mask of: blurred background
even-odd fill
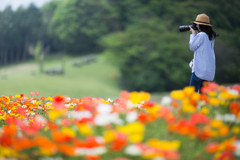
[[[178,25],[190,25],[199,13],[206,13],[210,18],[210,22],[219,36],[215,41],[216,69],[215,83],[224,84],[231,84],[240,82],[240,10],[240,1],[232,0],[133,0],[40,0],[36,1],[26,0],[0,0],[0,95],[6,95],[27,94],[39,91],[42,96],[53,96],[59,94],[76,98],[87,96],[107,98],[113,98],[118,96],[121,90],[136,91],[144,90],[156,95],[176,89],[181,89],[189,84],[191,70],[188,65],[194,55],[189,49],[189,32],[179,32]]]

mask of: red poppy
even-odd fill
[[[90,137],[87,137],[86,141],[87,145],[87,147],[92,148],[97,147],[103,145],[97,141],[96,137],[92,137],[94,136]]]
[[[143,123],[146,123],[148,118],[148,115],[144,113],[139,113],[138,116],[138,120]]]
[[[62,119],[61,121],[61,125],[66,127],[70,125],[71,123],[72,122],[68,119]]]
[[[124,148],[127,144],[127,138],[125,134],[119,133],[118,133],[116,138],[113,142],[111,148],[111,149],[115,151],[119,151]]]
[[[178,160],[180,158],[180,154],[176,151],[169,151],[165,153],[165,157],[170,160]]]
[[[238,115],[238,114],[240,111],[240,107],[239,102],[231,102],[230,105],[230,109],[231,113],[232,113],[236,115]]]
[[[121,157],[112,159],[113,160],[130,160],[132,159]]]
[[[219,147],[219,144],[215,142],[211,143],[206,146],[206,152],[210,153],[214,153],[218,151]]]
[[[155,104],[152,102],[146,102],[140,107],[143,108],[150,108],[154,106]]]
[[[167,123],[171,123],[176,121],[177,119],[177,117],[171,114],[168,114],[170,115],[166,117],[166,119]]]
[[[158,114],[160,118],[161,117],[165,118],[170,114],[172,113],[170,109],[166,107],[162,107],[158,110]]]
[[[224,151],[217,160],[234,160],[234,158],[233,153],[232,153],[228,151]]]
[[[214,82],[205,82],[203,85],[202,90],[201,88],[202,93],[207,93],[211,91],[216,90],[219,88],[218,84]]]
[[[28,124],[30,125],[22,125],[20,126],[21,130],[22,131],[28,135],[30,136],[34,136],[41,128],[43,126],[41,126],[37,124],[31,124],[33,125]]]
[[[129,92],[124,90],[125,91],[121,91],[120,93],[120,97],[123,99],[129,99],[130,95]]]
[[[189,125],[187,121],[188,120],[180,120],[176,127],[177,127],[177,130],[176,130],[179,134],[184,135],[186,135],[190,133],[190,130]]]
[[[40,99],[43,101],[44,99],[45,101],[45,97],[43,95]]]
[[[240,85],[234,84],[236,85],[233,85],[232,89],[237,90],[240,95]]]
[[[12,138],[8,135],[6,134],[2,134],[0,137],[0,146],[7,146],[7,147],[11,146],[12,142]]]
[[[204,86],[201,88],[201,92],[207,94],[205,93],[209,93],[211,91],[210,88],[206,87],[208,86]]]
[[[55,103],[60,103],[64,102],[64,96],[59,95],[54,97],[53,98]]]
[[[55,109],[63,109],[64,107],[65,98],[66,97],[62,96],[59,95],[52,98],[54,99],[52,105],[53,107],[54,105]]]
[[[199,132],[198,135],[197,135],[199,139],[204,140],[205,140],[211,137],[210,131],[208,127],[204,127],[203,130],[204,131]]]
[[[100,160],[102,158],[98,155],[86,155],[85,158],[87,160]]]
[[[200,124],[209,124],[210,121],[208,117],[207,118],[204,114],[196,113],[194,115],[193,113],[190,119],[190,121],[193,125]]]
[[[24,108],[20,107],[17,108],[17,113],[22,116],[26,116],[26,110]]]

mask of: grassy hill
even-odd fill
[[[98,55],[95,61],[88,64],[84,64],[83,66],[73,66],[73,61],[79,61],[83,58],[79,57],[65,57],[64,60],[65,75],[54,75],[40,74],[39,69],[37,64],[32,62],[12,66],[5,68],[1,68],[0,73],[1,77],[0,82],[1,85],[0,90],[0,95],[14,95],[23,93],[24,94],[29,95],[30,91],[35,92],[39,91],[41,96],[48,96],[61,95],[68,96],[76,98],[86,97],[86,96],[107,98],[109,97],[113,98],[118,97],[121,90],[122,90],[118,84],[117,79],[116,79],[119,74],[118,69],[105,61],[104,56]],[[44,69],[54,68],[61,65],[61,60],[57,57],[53,57],[44,62]]]

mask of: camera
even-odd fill
[[[182,25],[184,26],[179,26],[179,31],[182,32],[189,31],[190,30],[189,25]],[[195,29],[193,30],[198,30],[195,23],[192,23],[191,28]]]

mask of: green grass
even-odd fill
[[[28,96],[31,91],[35,92],[39,91],[41,96],[50,96],[61,95],[68,96],[74,98],[81,98],[86,96],[108,98],[108,97],[113,98],[118,97],[121,90],[122,90],[117,81],[117,77],[119,76],[119,72],[117,68],[111,64],[107,63],[102,55],[97,55],[97,61],[89,64],[84,65],[80,67],[74,67],[72,61],[81,58],[79,57],[72,58],[68,57],[64,57],[65,75],[52,75],[40,74],[39,71],[38,65],[32,62],[16,65],[1,69],[0,76],[5,75],[8,77],[5,79],[0,78],[0,95],[6,95],[4,96],[20,94],[22,93]],[[60,65],[61,61],[55,57],[47,60],[44,65],[44,68],[52,68]]]

